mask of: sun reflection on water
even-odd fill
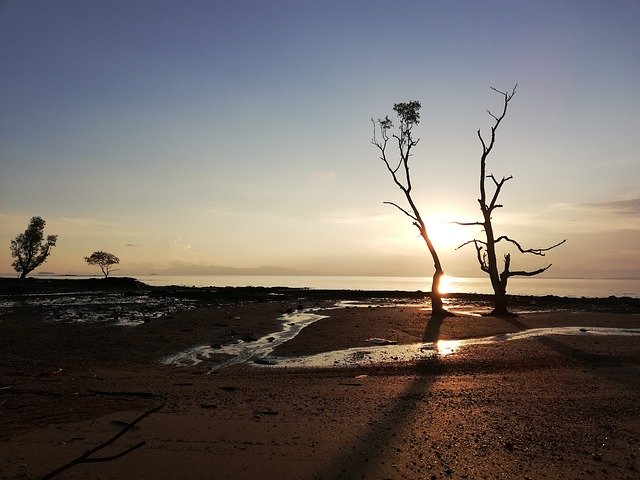
[[[462,341],[456,340],[439,340],[436,345],[437,353],[442,356],[450,355],[456,352],[460,347]]]

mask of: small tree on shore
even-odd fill
[[[57,241],[57,235],[49,235],[44,240],[44,232],[45,220],[38,216],[31,218],[30,222],[25,232],[19,234],[11,241],[10,248],[11,254],[14,259],[12,263],[13,268],[19,273],[21,281],[25,279],[27,275],[39,266],[46,261]]]
[[[112,268],[120,262],[119,258],[112,254],[107,252],[101,251],[95,251],[89,256],[83,259],[90,265],[96,266],[100,267],[105,279],[106,279],[111,272],[117,270]]]
[[[492,174],[486,174],[486,161],[495,144],[496,132],[507,111],[508,106],[516,92],[517,83],[511,92],[503,92],[493,88],[491,89],[503,97],[502,112],[498,115],[494,115],[491,111],[487,111],[494,121],[489,140],[483,137],[480,130],[476,131],[482,146],[482,153],[480,161],[480,196],[478,200],[483,220],[478,222],[456,222],[461,225],[474,226],[481,226],[483,230],[485,239],[481,240],[475,238],[460,245],[458,249],[470,244],[475,246],[477,257],[481,270],[489,275],[494,293],[494,308],[490,315],[506,316],[511,315],[508,309],[506,294],[508,279],[514,276],[535,276],[547,270],[551,265],[532,271],[511,271],[511,257],[509,253],[504,255],[503,271],[499,272],[496,249],[496,245],[502,241],[513,244],[521,253],[542,256],[548,251],[566,242],[566,239],[554,245],[544,248],[523,248],[519,242],[505,235],[496,235],[492,222],[492,215],[495,210],[502,207],[498,202],[498,198],[505,183],[513,178],[512,176],[503,177],[499,180]],[[493,194],[487,195],[486,179],[490,179],[494,187]]]
[[[432,315],[438,317],[449,315],[444,308],[441,294],[439,290],[440,282],[444,272],[438,255],[430,238],[424,221],[412,197],[412,184],[410,175],[409,162],[412,150],[418,143],[420,139],[414,139],[412,133],[413,127],[419,123],[421,103],[417,101],[411,101],[406,103],[396,103],[393,108],[400,120],[400,124],[397,133],[389,134],[394,125],[387,115],[384,119],[371,120],[374,128],[372,144],[377,147],[380,153],[380,158],[389,172],[395,184],[403,193],[409,208],[404,208],[393,202],[383,202],[395,207],[412,220],[413,224],[418,230],[428,249],[434,263],[435,272],[433,276],[430,296],[432,305]],[[388,143],[392,137],[397,144],[399,157],[397,164],[389,160],[387,151]]]

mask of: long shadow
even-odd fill
[[[332,479],[337,478],[370,478],[367,474],[370,468],[375,468],[376,464],[375,460],[393,443],[400,431],[414,419],[416,411],[439,376],[434,373],[420,374],[421,365],[417,365],[415,370],[416,378],[409,384],[404,392],[395,398],[385,411],[385,415],[377,419],[371,418],[369,429],[362,433],[347,452],[345,457],[331,464],[326,470],[322,471],[318,478]],[[428,319],[422,339],[426,342],[437,342],[444,317],[432,317]]]
[[[422,342],[437,342],[440,335],[440,331],[444,317],[442,316],[431,316],[428,320],[425,330],[422,337]]]
[[[560,354],[569,360],[583,366],[591,367],[597,369],[591,372],[609,381],[619,383],[636,393],[640,393],[640,384],[636,382],[623,381],[610,374],[598,367],[605,367],[618,366],[622,363],[637,363],[635,357],[628,359],[617,356],[586,352],[583,350],[566,344],[559,340],[549,336],[540,336],[535,339],[546,347]],[[513,317],[500,317],[504,320],[520,330],[528,330],[530,327]]]

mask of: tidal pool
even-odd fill
[[[315,313],[315,309],[286,314],[281,317],[283,324],[282,330],[264,336],[252,342],[245,342],[241,340],[235,343],[217,348],[210,345],[201,345],[166,357],[161,360],[162,364],[178,366],[185,366],[194,365],[209,359],[214,356],[225,355],[231,357],[211,367],[215,370],[241,363],[266,364],[270,362],[269,356],[275,347],[295,337],[302,329],[318,320],[329,317]]]
[[[640,336],[640,328],[581,327],[577,326],[567,327],[536,328],[512,333],[469,339],[407,344],[397,344],[378,338],[369,339],[371,346],[345,349],[298,357],[280,357],[272,355],[273,350],[278,346],[293,338],[305,327],[328,316],[317,313],[320,309],[310,309],[281,316],[283,327],[281,331],[268,334],[253,342],[238,342],[218,348],[210,345],[200,345],[166,357],[161,360],[162,365],[185,366],[195,365],[204,361],[223,358],[221,362],[216,363],[211,367],[212,371],[243,363],[268,368],[327,368],[411,362],[419,361],[437,356],[451,355],[463,348],[474,345],[495,344],[508,341],[554,335],[595,336]],[[369,304],[350,302],[340,302],[331,308],[322,310],[351,307],[367,308]],[[401,306],[394,303],[379,303],[371,306]]]
[[[270,358],[270,362],[264,365],[271,367],[295,367],[318,368],[372,365],[419,361],[437,356],[445,356],[453,354],[465,347],[476,345],[495,344],[508,341],[554,335],[597,336],[640,336],[640,328],[634,329],[599,327],[584,328],[578,327],[554,327],[531,329],[518,332],[485,337],[460,340],[443,340],[435,342],[353,348],[327,352],[307,356],[286,358],[280,357]]]

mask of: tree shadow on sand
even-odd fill
[[[422,338],[422,342],[437,342],[439,338],[441,326],[443,321],[446,317],[441,315],[432,315],[428,320]]]
[[[393,398],[384,412],[376,418],[372,417],[367,429],[360,433],[350,446],[345,448],[345,456],[335,460],[316,478],[367,478],[371,471],[387,460],[393,460],[387,453],[404,429],[409,425],[418,420],[418,410],[426,401],[434,385],[440,376],[432,370],[433,364],[433,359],[418,362],[413,371],[415,375],[402,393]],[[455,315],[447,313],[446,315],[431,315],[428,320],[421,341],[435,343],[439,340],[441,327],[444,319]]]
[[[624,363],[637,363],[637,355],[630,355],[628,358],[623,355],[618,354],[590,352],[567,344],[555,337],[551,336],[538,336],[534,339],[544,346],[559,354],[567,360],[567,363],[572,363],[581,367],[590,367],[589,372],[599,376],[609,381],[620,383],[625,387],[637,393],[640,393],[640,383],[636,382],[629,382],[628,379],[621,379],[617,368],[612,370],[611,367],[618,367]],[[531,328],[514,317],[500,317],[505,321],[520,330],[527,330]],[[588,331],[587,327],[584,331]]]

